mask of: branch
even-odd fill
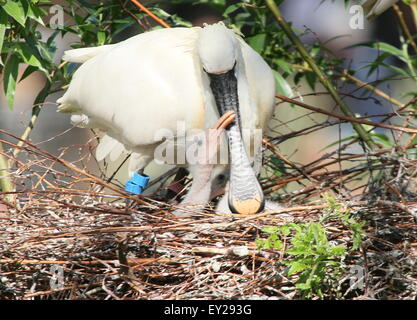
[[[0,190],[3,192],[12,192],[14,188],[13,182],[12,181],[9,175],[10,174],[10,170],[9,163],[4,154],[3,145],[4,144],[0,143]],[[13,202],[13,195],[9,194],[6,195],[7,200]]]
[[[266,0],[267,5],[272,12],[279,25],[293,44],[298,52],[311,68],[313,72],[317,75],[318,79],[327,90],[345,115],[350,118],[355,118],[355,116],[340,96],[332,83],[326,75],[320,68],[304,47],[299,39],[285,20],[274,0]],[[359,136],[371,150],[375,149],[377,146],[368,133],[360,123],[352,121],[352,126]]]
[[[417,52],[417,45],[413,38],[413,37],[405,21],[403,13],[399,7],[398,5],[394,4],[393,7],[396,13],[400,23],[402,30],[403,28],[404,33],[408,39],[416,54]]]
[[[345,77],[360,88],[363,88],[377,95],[391,103],[399,107],[403,107],[404,105],[403,103],[390,96],[381,90],[373,86],[369,83],[363,81],[348,73],[346,69],[342,71],[344,76]],[[342,78],[342,80],[346,80],[344,79]]]
[[[46,98],[50,93],[51,84],[47,79],[46,82],[44,86],[37,96],[34,102],[34,106],[32,110],[32,116],[29,123],[21,137],[21,139],[17,144],[18,147],[20,147],[24,145],[24,143],[28,138],[30,134],[34,127],[36,121],[37,121],[39,114],[41,110],[41,107],[44,102]],[[13,157],[16,158],[20,152],[22,150],[19,148],[15,148],[13,152]]]
[[[151,18],[162,26],[166,28],[170,28],[170,26],[165,22],[154,14],[148,9],[139,2],[140,1],[135,0],[131,0],[139,9],[149,15]]]
[[[276,93],[276,97],[286,102],[297,105],[309,110],[323,114],[343,120],[349,122],[353,124],[368,125],[387,129],[400,131],[410,133],[417,133],[417,129],[411,128],[402,127],[375,122],[367,120],[359,119],[355,117],[348,117],[343,115],[339,115],[329,111],[312,106],[298,101],[284,96]]]

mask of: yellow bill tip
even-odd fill
[[[254,214],[259,212],[263,210],[264,206],[264,201],[258,197],[255,197],[255,198],[243,200],[244,201],[240,201],[236,199],[231,199],[231,201],[229,201],[229,205],[232,212],[242,214]]]

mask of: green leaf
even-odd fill
[[[4,78],[3,82],[5,95],[6,95],[6,99],[10,109],[13,109],[14,103],[14,99],[16,86],[18,74],[19,60],[18,56],[14,55],[13,56],[12,54],[6,62],[6,64],[4,70]]]
[[[324,150],[332,147],[336,145],[341,144],[344,142],[352,140],[357,138],[359,136],[355,135],[351,135],[353,136],[349,136],[345,138],[338,140],[328,145],[327,145],[318,151],[320,152]]]
[[[97,37],[98,45],[103,45],[105,42],[106,37],[105,32],[100,31],[100,32],[97,33]]]
[[[307,82],[312,90],[315,91],[315,85],[317,81],[317,77],[315,73],[313,72],[305,72],[305,77],[307,81]]]
[[[293,68],[283,59],[275,59],[274,62],[280,68],[285,72],[289,74],[291,74],[293,72]]]
[[[384,54],[380,54],[375,60],[368,64],[369,68],[369,70],[367,75],[368,77],[374,73],[383,63],[385,59],[389,57],[391,55],[388,53],[382,53]]]
[[[31,74],[34,72],[39,71],[39,68],[29,65],[25,70],[21,77],[20,76],[19,82],[23,81],[26,78]]]
[[[408,60],[405,58],[403,51],[387,43],[381,42],[375,42],[377,43],[373,43],[373,44],[371,47],[381,51],[386,52],[398,57],[399,58],[404,61]]]
[[[45,26],[45,25],[42,19],[42,16],[46,16],[47,14],[43,9],[35,5],[31,4],[30,4],[28,9],[27,16],[32,19],[34,20],[43,26]]]
[[[33,69],[34,67],[37,70],[42,71],[47,77],[49,80],[49,73],[47,69],[43,64],[40,56],[36,49],[36,47],[31,46],[24,42],[23,42],[16,44],[16,51],[21,57],[23,62],[29,65],[31,68],[27,68],[19,81],[21,81],[29,75],[29,74],[34,72]]]
[[[204,3],[214,8],[220,12],[223,12],[226,4],[226,0],[201,0],[197,1],[193,1],[197,4],[201,4]]]
[[[291,265],[289,271],[288,269],[288,274],[289,276],[295,273],[297,273],[303,271],[307,268],[307,265],[303,263],[298,261],[293,261],[295,262],[291,262]]]
[[[293,92],[290,86],[287,82],[281,75],[281,74],[274,70],[273,69],[273,73],[275,78],[276,91],[281,94],[288,97],[292,97],[293,96]]]
[[[33,37],[25,35],[24,39],[25,39],[24,47],[27,52],[25,55],[32,55],[35,57],[30,60],[33,64],[32,65],[38,66],[40,70],[44,72],[49,79],[49,74],[46,68],[47,63],[52,64],[53,62],[53,57],[52,53],[47,50],[53,49],[53,45],[46,45],[45,43],[38,41]]]
[[[6,27],[5,25],[1,24],[0,25],[0,65],[4,66],[3,62],[1,58],[1,54],[3,45],[4,38]]]
[[[278,231],[278,227],[272,226],[267,226],[263,228],[262,231],[263,232],[270,234],[276,233]]]
[[[25,27],[26,16],[22,6],[20,2],[19,3],[11,0],[7,0],[5,4],[2,5],[2,8],[6,11],[8,15],[12,17],[20,24],[24,27]]]
[[[295,287],[301,290],[310,290],[311,288],[311,284],[309,283],[298,283],[294,286],[297,286]]]
[[[392,148],[394,144],[394,141],[391,141],[385,134],[379,133],[371,133],[371,136],[375,138],[375,140],[374,141],[382,145],[386,148]]]
[[[242,7],[242,3],[239,3],[235,4],[228,6],[224,12],[223,11],[223,16],[226,17],[230,14]]]
[[[266,38],[266,34],[265,33],[261,33],[251,37],[246,38],[247,43],[256,51],[260,54],[263,50],[265,43]]]
[[[290,226],[287,224],[280,226],[279,229],[281,232],[283,236],[288,236],[291,232],[291,226]]]
[[[403,52],[403,51],[387,43],[383,42],[365,42],[367,43],[362,43],[350,46],[349,45],[346,49],[354,48],[359,47],[366,47],[373,48],[379,51],[386,52],[401,59],[402,61],[407,62],[407,56],[406,58]]]
[[[383,66],[388,69],[392,70],[394,72],[407,78],[412,78],[412,75],[404,70],[404,69],[391,65],[385,64],[380,64]]]
[[[294,248],[293,248],[286,250],[286,253],[292,255],[296,256],[310,254],[309,250],[312,249],[301,245],[302,244],[297,243],[293,241],[291,243],[296,246],[298,247]]]
[[[346,252],[346,248],[343,246],[335,246],[337,247],[332,247],[331,250],[332,254],[336,256],[343,256]]]
[[[31,47],[25,43],[21,42],[23,43],[18,43],[16,48],[16,52],[19,53],[22,58],[24,62],[32,66],[37,67],[40,69],[42,68],[42,64],[41,63],[35,55]]]

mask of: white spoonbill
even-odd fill
[[[178,122],[183,122],[186,132],[196,129],[207,129],[213,127],[221,115],[228,111],[234,111],[237,119],[226,128],[227,142],[222,143],[221,148],[228,148],[230,157],[230,182],[228,204],[233,213],[254,213],[262,210],[264,203],[263,193],[249,159],[250,139],[242,140],[242,129],[264,129],[273,112],[275,85],[272,71],[260,55],[251,48],[236,34],[222,23],[202,27],[160,29],[135,36],[117,44],[70,50],[65,53],[63,60],[83,63],[75,73],[67,91],[58,101],[60,105],[57,111],[73,113],[72,121],[82,126],[98,128],[106,133],[96,150],[97,159],[101,160],[108,155],[114,160],[125,150],[132,152],[129,162],[130,174],[142,169],[154,158],[156,148],[165,141],[157,134],[162,129],[177,133]],[[187,204],[200,199],[208,199],[211,190],[196,188],[195,180],[183,203]],[[198,176],[200,164],[189,165],[193,177]]]

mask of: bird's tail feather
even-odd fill
[[[57,102],[59,105],[57,108],[57,112],[66,113],[75,113],[79,111],[80,110],[78,106],[74,103],[73,103],[66,101],[65,96],[64,94],[64,96],[58,99]]]
[[[106,156],[110,155],[110,160],[113,161],[117,159],[120,155],[126,151],[123,145],[119,142],[113,138],[107,135],[105,135],[101,138],[100,142],[97,147],[96,152],[96,157],[97,161],[99,161],[103,160]]]
[[[112,48],[115,45],[102,45],[104,46],[74,49],[65,51],[62,60],[64,60],[70,62],[79,63],[83,63],[88,60],[94,57],[103,52],[105,52]]]

